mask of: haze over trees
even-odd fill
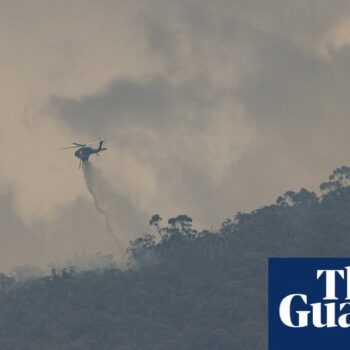
[[[188,215],[182,215],[169,219],[168,225],[162,226],[161,215],[155,214],[150,221],[160,236],[144,235],[129,244],[129,269],[122,271],[112,265],[107,269],[98,268],[93,271],[78,272],[73,267],[59,271],[53,269],[51,275],[37,278],[20,284],[15,282],[13,278],[0,273],[0,349],[23,350],[67,350],[94,349],[105,350],[225,350],[229,349],[246,350],[267,349],[267,257],[323,257],[350,256],[350,170],[349,166],[335,169],[327,182],[320,185],[323,194],[319,195],[303,188],[299,192],[288,191],[277,199],[275,204],[262,207],[248,213],[238,213],[232,218],[225,221],[218,232],[197,231],[192,228],[192,220]]]

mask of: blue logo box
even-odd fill
[[[350,258],[269,258],[269,350],[329,350],[350,348]]]

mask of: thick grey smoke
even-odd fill
[[[126,159],[135,159],[139,166],[150,172],[167,212],[174,212],[175,205],[182,212],[188,212],[203,226],[217,225],[236,211],[247,211],[271,201],[286,189],[297,189],[301,185],[314,189],[333,168],[349,162],[348,152],[350,141],[347,135],[350,124],[348,114],[350,103],[347,92],[350,88],[349,70],[350,54],[350,1],[325,0],[209,1],[184,1],[155,0],[141,2],[146,6],[135,6],[135,17],[130,17],[139,35],[138,40],[129,39],[133,48],[142,42],[137,69],[116,70],[95,87],[77,94],[59,94],[49,101],[50,110],[60,121],[64,121],[78,133],[107,135]],[[152,186],[145,186],[139,190],[148,208],[161,207],[149,194]],[[143,182],[141,171],[133,180],[136,185]],[[129,168],[121,169],[127,177]],[[130,57],[128,48],[124,57]]]
[[[95,206],[99,213],[103,215],[107,231],[110,235],[115,243],[119,256],[123,256],[124,252],[121,241],[122,240],[118,239],[116,226],[113,215],[112,211],[108,204],[108,198],[110,195],[110,190],[107,185],[103,180],[98,170],[88,161],[82,162],[82,167],[87,188],[91,194],[93,198]]]

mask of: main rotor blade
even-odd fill
[[[90,145],[92,145],[100,143],[102,141],[104,142],[106,140],[102,140],[93,142],[92,142],[85,144],[85,146]]]
[[[75,146],[71,146],[58,149],[61,150],[74,148],[83,147],[90,145],[94,145],[97,144],[101,142],[105,142],[107,140],[101,140],[103,139],[99,138],[99,141],[96,141],[84,144],[74,143],[76,142],[71,143]]]
[[[68,149],[82,147],[80,146],[69,146],[71,147],[66,147],[58,149],[61,150]]]

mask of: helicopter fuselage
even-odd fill
[[[97,154],[102,151],[107,150],[106,148],[100,147],[96,149],[89,147],[81,147],[75,152],[75,156],[83,161],[88,161],[91,154]]]

